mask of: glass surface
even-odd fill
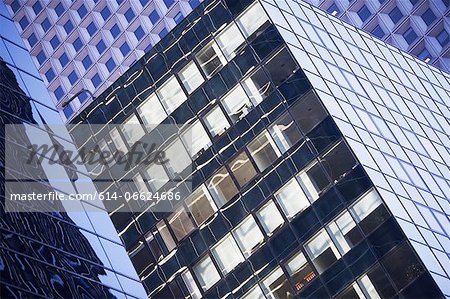
[[[274,89],[268,77],[262,68],[259,69],[247,78],[242,81],[243,86],[252,103],[256,106],[264,100]]]
[[[230,125],[224,114],[219,106],[216,105],[213,109],[204,116],[204,121],[208,129],[213,137],[217,135],[220,135],[226,131],[230,126]]]
[[[312,268],[304,256],[303,252],[299,251],[299,252],[293,255],[286,263],[286,268],[289,275],[290,275],[296,290],[298,291],[309,284],[316,276]]]
[[[240,31],[238,27],[233,23],[223,30],[224,31],[217,36],[217,42],[227,60],[231,60],[235,56],[238,51],[240,46],[244,43],[245,40]]]
[[[326,228],[339,250],[342,255],[346,253],[363,239],[362,234],[357,227],[355,222],[348,211],[344,213],[328,224]]]
[[[282,299],[291,298],[293,294],[293,291],[290,286],[286,277],[280,267],[277,267],[274,271],[262,280],[263,290],[267,297],[273,299]]]
[[[209,192],[205,186],[201,185],[198,189],[193,192],[185,201],[188,208],[197,225],[199,226],[205,222],[209,218],[214,214],[217,209],[215,204]]]
[[[249,37],[251,35],[259,28],[265,23],[269,20],[264,10],[260,4],[257,2],[250,7],[238,18],[236,20],[243,33],[245,37]]]
[[[155,94],[152,94],[146,98],[141,105],[137,109],[138,113],[147,129],[151,130],[157,125],[161,123],[167,116],[167,115],[159,100]]]
[[[268,129],[270,134],[281,153],[285,152],[295,144],[302,138],[301,134],[294,122],[291,116],[287,113],[285,113],[272,124],[270,126]]]
[[[245,257],[249,257],[260,243],[263,241],[264,237],[259,228],[252,215],[250,215],[238,225],[236,229],[234,229],[232,233],[236,240],[241,250]]]
[[[250,154],[258,168],[261,172],[273,164],[273,163],[280,155],[278,149],[273,140],[270,136],[267,131],[263,131],[260,135],[255,138],[247,147],[250,153]]]
[[[212,143],[203,126],[200,121],[197,120],[182,133],[181,136],[182,139],[192,158],[195,156],[204,149],[208,148]]]
[[[238,192],[238,191],[230,175],[227,170],[223,166],[217,173],[213,175],[211,179],[209,180],[207,185],[210,192],[215,201],[218,208],[222,206],[234,197]]]
[[[310,204],[306,197],[304,192],[300,186],[295,178],[293,178],[282,187],[275,195],[276,200],[280,206],[284,214],[290,219],[300,212],[307,208]]]
[[[171,76],[165,83],[162,87],[157,90],[157,93],[162,103],[168,114],[172,113],[176,109],[186,100],[186,96],[178,82],[175,76]]]
[[[187,288],[192,299],[199,299],[201,298],[201,294],[190,271],[189,270],[185,270],[181,275],[182,278]]]
[[[244,258],[237,245],[232,235],[228,233],[228,235],[218,242],[217,245],[212,248],[211,251],[215,260],[217,263],[223,275],[225,275],[232,271],[238,264],[244,261]]]
[[[319,233],[314,236],[310,241],[306,242],[305,248],[308,255],[311,259],[319,274],[323,273],[329,267],[340,258],[339,252],[324,229],[321,229]]]
[[[186,65],[186,67],[181,70],[179,74],[182,83],[186,89],[189,94],[191,93],[204,82],[204,79],[196,65],[196,64],[192,61]]]
[[[201,68],[208,79],[212,77],[215,74],[227,63],[219,47],[215,42],[211,42],[202,50],[195,56]]]
[[[371,12],[369,10],[366,5],[363,5],[358,11],[357,13],[361,20],[364,22],[371,16]]]
[[[238,183],[241,187],[245,185],[257,174],[256,171],[246,153],[247,152],[241,152],[237,157],[232,160],[229,164],[230,169],[236,179]]]
[[[135,114],[132,115],[134,116],[132,116],[125,121],[122,126],[122,131],[124,135],[125,139],[128,143],[130,145],[132,145],[139,140],[145,135],[145,133],[140,123]]]
[[[156,192],[162,187],[169,181],[169,178],[165,169],[162,165],[156,164],[151,164],[146,170],[146,175],[147,181],[151,188],[153,192]]]
[[[290,109],[292,116],[297,122],[304,134],[307,134],[311,131],[327,117],[327,113],[315,93],[310,93],[307,95],[291,108]]]
[[[284,223],[284,220],[282,216],[277,208],[275,204],[272,200],[269,200],[256,214],[256,216],[261,224],[262,224],[264,230],[267,235],[271,235],[274,231]]]
[[[220,280],[220,276],[210,257],[206,255],[206,257],[195,265],[194,265],[193,269],[195,276],[196,276],[199,283],[203,290],[207,290],[208,289],[212,286],[218,281]]]
[[[176,177],[192,163],[192,161],[181,140],[177,138],[177,140],[167,147],[165,151],[166,157],[169,161],[167,166],[169,169],[173,177]]]
[[[238,84],[236,87],[225,96],[223,97],[221,101],[226,111],[230,117],[234,124],[248,113],[252,106],[249,99],[248,99],[247,95],[241,85]]]
[[[165,222],[164,221],[160,221],[156,226],[157,230],[155,233],[155,236],[160,236],[162,241],[163,241],[165,246],[167,250],[167,252],[169,252],[176,247],[175,241],[174,241],[172,236]]]
[[[195,227],[186,211],[183,206],[181,206],[174,211],[168,218],[168,222],[177,240],[179,241],[182,239],[188,234],[195,229]]]
[[[266,62],[265,66],[275,86],[279,86],[289,77],[295,72],[298,67],[296,62],[293,59],[286,48],[283,48],[276,53]]]

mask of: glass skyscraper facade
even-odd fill
[[[111,149],[129,150],[130,142],[157,133],[159,126],[171,124],[181,127],[176,149],[180,157],[188,157],[189,165],[169,162],[169,167],[138,165],[125,173],[118,173],[113,163],[102,170],[101,177],[114,181],[119,177],[133,178],[119,185],[111,184],[106,191],[117,192],[170,190],[187,168],[192,168],[192,193],[173,203],[173,210],[165,213],[116,211],[110,215],[149,296],[157,298],[295,298],[375,298],[406,297],[433,298],[450,297],[449,282],[449,160],[450,76],[402,51],[302,1],[258,1],[212,0],[201,4],[151,50],[72,121],[74,134],[78,125],[96,125],[95,135],[76,139],[78,145],[95,142]],[[135,125],[134,130],[97,130],[99,124]],[[183,137],[186,132],[192,136],[192,141]]]
[[[103,1],[55,1],[51,3],[46,0],[27,1],[23,0],[5,0],[6,5],[37,68],[51,95],[53,102],[63,119],[70,119],[91,100],[89,94],[83,92],[68,105],[63,107],[64,103],[83,89],[90,90],[96,97],[112,83],[138,59],[184,18],[201,1],[197,0],[153,0],[125,1],[121,0]]]
[[[73,147],[70,137],[57,111],[53,108],[49,95],[6,9],[2,1],[0,7],[0,98],[1,152],[0,227],[0,298],[72,298],[76,297],[95,298],[145,298],[145,291],[139,279],[107,213],[101,205],[84,202],[79,203],[80,210],[64,212],[37,212],[25,203],[17,203],[23,212],[8,212],[6,207],[8,184],[11,177],[30,177],[28,192],[43,193],[54,192],[65,193],[74,191],[60,188],[61,181],[74,179],[72,186],[82,192],[91,191],[94,187],[84,167],[66,168],[59,164],[35,165],[36,175],[47,181],[35,181],[31,174],[21,170],[24,157],[20,155],[12,156],[5,154],[5,148],[14,143],[17,149],[28,146],[33,135],[39,134],[64,145]],[[15,125],[15,135],[6,134],[6,127]],[[44,124],[57,126],[60,130],[56,133],[50,129],[44,127]],[[26,153],[25,149],[19,153]]]
[[[422,60],[435,66],[449,73],[450,69],[450,1],[446,0],[368,0],[306,0],[306,1],[339,18],[375,36],[400,49],[408,52]]]

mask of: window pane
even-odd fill
[[[345,254],[347,252],[357,244],[363,239],[363,237],[351,215],[347,212],[338,217],[329,224],[326,227],[333,240],[337,246],[341,254]]]
[[[194,273],[198,280],[203,290],[207,290],[208,289],[218,281],[220,280],[220,276],[210,257],[206,256],[205,258],[196,264],[193,268]]]
[[[204,185],[203,185],[195,191],[186,199],[186,204],[198,226],[202,224],[210,217],[214,214],[217,209],[208,191]]]
[[[169,178],[163,166],[158,164],[151,164],[146,170],[146,175],[147,181],[151,188],[153,192],[156,192],[169,181]]]
[[[350,172],[354,167],[357,163],[352,154],[350,150],[344,141],[342,141],[339,143],[322,156],[320,159],[332,181],[334,182],[339,180]]]
[[[364,299],[366,298],[357,283],[355,282],[349,287],[336,297],[336,298],[341,299]]]
[[[264,10],[259,3],[256,3],[249,8],[237,19],[237,23],[244,33],[245,37],[249,37],[253,33],[266,22],[268,21],[267,15]]]
[[[217,172],[209,181],[207,186],[212,196],[216,203],[219,208],[233,198],[238,192],[238,191],[226,168],[223,168]]]
[[[243,88],[238,84],[233,90],[224,97],[221,101],[226,111],[229,115],[234,124],[236,122],[248,113],[252,106]]]
[[[314,265],[319,273],[320,274],[324,271],[340,258],[340,254],[332,242],[330,238],[323,228],[316,236],[306,243],[305,248]]]
[[[243,86],[245,90],[249,96],[251,101],[255,106],[262,102],[262,100],[266,98],[274,89],[272,84],[270,80],[262,68],[261,68],[255,72],[247,78],[243,80]]]
[[[211,78],[214,74],[218,72],[222,66],[226,64],[226,61],[220,50],[218,46],[214,41],[205,47],[202,51],[198,53],[196,57],[198,62],[199,62],[200,66],[207,77],[207,78]]]
[[[245,257],[249,257],[253,252],[253,251],[259,243],[263,241],[263,235],[257,225],[253,217],[251,215],[245,219],[233,232],[233,236],[235,237],[238,244]]]
[[[167,220],[168,220],[169,224],[173,231],[177,240],[179,241],[182,239],[193,230],[195,229],[194,225],[186,212],[186,211],[183,206],[181,206],[173,213],[169,216]]]
[[[117,128],[113,128],[110,132],[110,136],[114,145],[116,148],[116,149],[121,151],[124,153],[128,152],[128,150]]]
[[[123,129],[124,136],[128,143],[128,144],[132,145],[133,144],[145,135],[145,133],[136,115],[134,115],[128,119],[122,126],[122,131]]]
[[[204,79],[197,67],[195,63],[192,61],[182,70],[181,70],[179,74],[180,78],[188,93],[192,92],[204,82]]]
[[[167,252],[169,252],[173,249],[174,249],[176,245],[173,239],[165,222],[163,220],[156,225],[157,229],[157,233],[156,231],[155,234],[155,236],[159,236],[157,235],[159,232],[159,235],[161,238],[167,250]]]
[[[199,299],[201,298],[201,294],[200,291],[197,286],[192,275],[189,270],[187,270],[181,274],[181,276],[187,288],[192,299]]]
[[[364,293],[370,298],[373,299],[381,299],[380,294],[379,295],[374,285],[368,276],[369,275],[363,275],[358,281],[359,285]]]
[[[192,158],[203,149],[207,148],[212,144],[207,134],[200,121],[196,121],[193,125],[184,132],[183,132],[181,136],[186,147]]]
[[[238,50],[239,46],[243,44],[245,40],[237,26],[233,23],[225,29],[222,33],[217,36],[217,42],[223,52],[225,57],[229,60],[233,58]]]
[[[284,220],[281,215],[275,204],[272,200],[268,200],[270,201],[262,207],[256,214],[257,217],[261,224],[262,224],[263,228],[267,235],[269,235],[284,223]]]
[[[280,86],[286,79],[292,75],[297,68],[296,62],[294,61],[286,48],[283,48],[271,57],[267,62],[265,66],[273,81],[276,86]]]
[[[360,198],[354,205],[350,207],[350,212],[358,223],[365,234],[369,234],[371,232],[388,218],[389,214],[386,208],[383,204],[378,192],[372,189]]]
[[[293,291],[290,286],[284,274],[280,267],[277,267],[274,271],[265,278],[262,282],[264,292],[269,298],[278,299],[284,299],[293,297]]]
[[[231,271],[240,263],[244,261],[244,258],[231,234],[229,234],[224,238],[220,241],[218,243],[215,247],[211,249],[211,251],[219,267],[224,275],[225,275]]]
[[[290,258],[286,264],[286,268],[288,273],[291,277],[297,291],[300,290],[311,282],[316,276],[312,268],[307,261],[302,251],[300,251]]]
[[[157,92],[160,98],[162,103],[168,114],[172,113],[178,107],[186,100],[186,96],[180,86],[176,78],[173,76],[167,80],[167,81]]]
[[[242,299],[264,299],[266,298],[263,293],[259,285],[257,285],[253,288],[242,297]]]
[[[293,178],[280,189],[275,195],[277,201],[287,218],[292,218],[298,213],[303,210],[307,208],[310,204],[304,193],[302,189],[295,178]]]
[[[330,184],[329,180],[326,176],[322,168],[321,164],[316,162],[316,163],[308,167],[297,176],[299,182],[311,202],[315,201],[321,194]]]
[[[152,130],[155,126],[159,124],[165,119],[167,115],[158,99],[155,94],[151,94],[148,98],[144,100],[142,104],[137,110],[144,124],[148,130]]]
[[[238,182],[238,183],[241,187],[248,183],[257,173],[250,160],[245,152],[243,152],[240,154],[228,164],[234,176]]]
[[[189,155],[180,139],[178,139],[170,145],[165,149],[165,154],[168,161],[166,165],[169,169],[174,177],[178,175],[190,165],[192,161]]]
[[[205,124],[206,124],[212,136],[220,135],[227,130],[230,126],[230,125],[224,114],[219,106],[215,106],[204,118]]]
[[[308,133],[312,130],[319,124],[327,117],[327,113],[318,99],[315,93],[310,93],[292,108],[291,107],[291,112],[294,118],[298,123],[300,127],[304,134]]]
[[[258,168],[261,172],[271,165],[280,155],[280,153],[274,142],[270,136],[267,131],[263,131],[263,133],[256,137],[255,140],[250,143],[247,147]]]
[[[294,122],[291,116],[287,112],[278,119],[269,127],[269,132],[282,154],[285,152],[301,139],[301,134]]]

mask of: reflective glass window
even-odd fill
[[[158,95],[162,103],[168,114],[172,113],[178,107],[186,100],[186,96],[177,80],[175,76],[171,76],[164,84],[162,87],[157,90]]]
[[[444,28],[437,36],[436,38],[441,46],[443,47],[450,42],[450,37],[448,33]]]
[[[264,230],[267,235],[271,235],[274,231],[284,223],[284,220],[281,214],[275,204],[272,200],[269,200],[264,206],[257,211],[256,215]]]
[[[220,70],[222,66],[226,64],[226,60],[218,46],[215,42],[212,42],[209,44],[196,55],[196,58],[200,66],[207,77],[210,78]]]
[[[263,235],[260,230],[252,215],[250,215],[239,224],[232,232],[232,233],[245,257],[249,257],[264,239]]]
[[[184,17],[181,11],[180,11],[174,16],[174,20],[176,24],[178,24],[182,21]]]
[[[230,61],[235,55],[239,48],[244,42],[245,40],[241,33],[239,29],[235,24],[236,23],[231,23],[228,27],[224,29],[224,31],[217,36],[217,43],[221,49],[225,57]]]
[[[207,134],[200,121],[196,121],[185,131],[180,135],[183,141],[191,156],[192,157],[196,156],[200,151],[207,148],[212,144],[208,135]]]
[[[334,245],[326,231],[323,229],[306,243],[305,248],[308,255],[311,259],[313,264],[317,270],[319,274],[323,273],[327,269],[335,262],[341,257],[335,245]]]
[[[209,218],[214,214],[217,209],[215,204],[209,192],[203,184],[198,189],[193,192],[186,200],[186,204],[194,219],[197,225],[199,226],[205,222]]]
[[[87,26],[87,30],[90,36],[94,35],[97,30],[97,27],[93,21]]]
[[[113,57],[112,57],[108,59],[105,64],[109,72],[111,72],[115,69],[116,65],[115,61],[114,61]]]
[[[35,47],[33,46],[37,43],[37,39],[35,34],[33,33],[29,36],[28,41],[29,45],[30,43],[30,47]]]
[[[87,55],[83,58],[82,63],[85,69],[87,69],[92,65],[92,61],[89,56],[90,55]]]
[[[118,25],[116,24],[112,26],[110,30],[109,30],[111,34],[114,37],[112,38],[116,38],[119,35],[121,31]]]
[[[42,10],[42,6],[40,2],[38,0],[36,3],[32,5],[32,8],[34,12],[36,15]]]
[[[199,283],[203,290],[207,290],[208,289],[221,279],[220,275],[210,257],[207,255],[193,267],[193,271]]]
[[[64,53],[59,57],[59,61],[62,67],[65,67],[69,61],[66,53]]]
[[[431,8],[428,8],[421,16],[426,25],[429,26],[436,20],[436,16],[432,10]]]
[[[19,24],[21,27],[23,31],[29,24],[29,22],[26,16],[24,16],[19,20]]]
[[[262,102],[274,89],[272,84],[270,80],[262,68],[258,69],[258,70],[242,81],[244,89],[247,93],[251,101],[255,106]]]
[[[156,237],[160,237],[163,242],[164,245],[167,250],[167,252],[169,252],[176,247],[175,241],[174,241],[172,236],[165,222],[161,221],[156,225],[157,231],[154,232]]]
[[[193,277],[190,271],[189,270],[185,270],[181,275],[182,279],[186,286],[191,297],[189,298],[195,299],[199,299],[201,298],[201,294]]]
[[[51,25],[51,24],[48,18],[46,18],[42,21],[41,26],[44,32],[46,32],[50,29]]]
[[[75,84],[78,79],[78,75],[76,73],[74,69],[68,76],[69,81],[72,85]]]
[[[58,17],[59,17],[64,13],[65,9],[62,3],[57,3],[59,4],[55,7],[55,11]]]
[[[169,181],[169,178],[165,169],[164,166],[163,166],[159,164],[153,163],[144,171],[146,171],[146,175],[145,176],[150,187],[153,192],[157,192],[162,187]]]
[[[150,96],[143,101],[142,105],[137,108],[137,110],[143,122],[149,130],[153,129],[157,125],[161,123],[166,117],[167,115],[161,104],[155,94],[151,94]]]
[[[284,153],[302,138],[302,136],[290,114],[286,113],[272,123],[268,129],[270,134],[281,153]]]
[[[150,14],[149,16],[150,20],[153,25],[157,23],[159,21],[160,17],[157,11],[155,10],[153,10]]]
[[[381,224],[390,216],[380,197],[377,191],[373,189],[365,194],[352,205],[349,210],[355,220],[359,225],[364,233],[367,235],[377,228]]]
[[[50,82],[55,78],[55,74],[52,68],[50,68],[45,74],[47,81]]]
[[[101,11],[100,13],[103,19],[104,20],[106,21],[111,14],[110,10],[109,10],[108,6],[105,6]]]
[[[310,283],[316,276],[315,272],[304,256],[303,252],[299,251],[286,262],[286,269],[292,280],[296,290],[299,291]]]
[[[258,168],[261,172],[273,164],[273,162],[281,155],[275,143],[268,132],[264,130],[261,134],[256,137],[247,147],[250,153],[250,154]]]
[[[371,16],[371,12],[369,10],[366,5],[363,5],[358,11],[357,13],[361,20],[364,22]]]
[[[230,126],[230,125],[224,114],[219,106],[216,105],[213,109],[204,116],[204,121],[208,129],[213,137],[217,135],[220,135],[227,130]]]
[[[222,167],[219,171],[212,176],[207,185],[210,192],[214,200],[219,208],[232,199],[238,192],[238,190],[235,185],[231,177],[226,168]]]
[[[134,34],[137,40],[139,41],[144,37],[145,33],[142,27],[143,26],[138,26],[134,32]]]
[[[293,117],[297,122],[305,135],[312,130],[319,124],[327,117],[327,113],[325,109],[318,98],[315,93],[310,93],[302,99],[290,109]]]
[[[272,80],[276,86],[280,86],[284,81],[296,71],[297,65],[295,61],[294,61],[286,48],[283,48],[272,56],[266,63],[265,66]]]
[[[290,219],[294,217],[300,212],[307,208],[310,204],[303,190],[295,178],[293,178],[284,185],[275,195],[276,200],[280,206],[284,214]]]
[[[130,7],[125,13],[124,15],[127,21],[130,22],[134,19],[135,15],[135,14],[132,8]]]
[[[241,187],[247,184],[257,173],[245,151],[243,152],[242,152],[229,163],[229,166],[232,172],[238,183]]]
[[[101,40],[97,43],[96,48],[97,50],[100,55],[106,50],[106,46],[103,40]]]
[[[87,14],[87,10],[85,6],[84,5],[83,3],[77,10],[78,13],[80,18],[83,19],[86,14]]]
[[[66,106],[63,110],[63,112],[66,118],[70,118],[73,114],[74,113],[73,109],[70,104]]]
[[[388,14],[394,24],[397,24],[399,20],[403,17],[403,15],[399,8],[396,5]]]
[[[83,47],[83,43],[79,37],[77,38],[76,38],[74,42],[72,44],[76,52],[77,50],[77,52]]]
[[[96,88],[102,83],[102,79],[100,77],[98,73],[96,73],[91,79],[91,81],[94,87]]]
[[[43,50],[42,50],[36,55],[37,61],[38,59],[39,64],[43,64],[47,58]]]
[[[131,145],[133,144],[142,138],[145,134],[145,133],[136,115],[134,113],[132,116],[125,121],[122,125],[122,130],[126,141]]]
[[[71,33],[74,28],[72,21],[70,19],[64,24],[63,28],[64,27],[66,33],[69,34]]]
[[[371,32],[373,35],[381,39],[382,38],[386,35],[385,34],[383,30],[380,26],[381,25],[376,25],[372,31]]]
[[[223,97],[221,101],[226,111],[230,117],[234,124],[248,113],[252,107],[252,105],[244,90],[239,83],[233,90]]]
[[[244,258],[233,237],[231,234],[228,234],[214,246],[211,250],[212,254],[220,269],[223,275],[225,275],[232,271],[238,264],[244,261]]]
[[[356,223],[351,216],[349,212],[345,212],[339,216],[326,226],[328,232],[338,248],[341,254],[345,254],[347,252],[362,240],[363,238],[362,234],[356,225]]]
[[[249,37],[251,35],[259,28],[265,23],[268,22],[268,18],[264,10],[261,5],[257,2],[256,2],[250,7],[236,20],[238,24],[245,36],[245,37]]]
[[[277,267],[274,271],[262,280],[262,284],[264,292],[268,298],[277,299],[283,299],[292,297],[293,291],[289,284],[287,279],[280,267]]]
[[[125,56],[130,52],[130,48],[127,42],[125,42],[120,46],[120,50],[123,56]]]
[[[179,72],[179,76],[184,86],[189,94],[191,93],[204,82],[204,79],[196,65],[193,61],[191,61]]]
[[[175,210],[167,219],[170,226],[177,240],[179,241],[185,237],[188,234],[195,229],[195,227],[186,211],[183,206],[181,206]]]
[[[414,30],[412,28],[408,28],[403,34],[403,36],[407,42],[408,44],[412,44],[416,39],[418,37]]]

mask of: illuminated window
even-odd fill
[[[217,209],[215,204],[213,200],[205,186],[201,185],[198,189],[193,192],[186,200],[186,204],[194,219],[197,225],[199,226],[204,223],[207,219],[213,215]]]
[[[247,147],[250,153],[258,168],[261,172],[273,164],[273,163],[280,155],[279,151],[273,140],[267,131],[263,131],[260,135],[255,138]]]
[[[306,242],[305,248],[315,267],[320,274],[322,273],[341,257],[338,250],[335,246],[331,240],[329,236],[323,228],[319,233],[314,236],[310,241]]]
[[[260,223],[261,223],[266,234],[269,235],[273,232],[284,223],[284,220],[282,216],[277,208],[275,204],[272,200],[269,200],[256,214],[257,217]]]
[[[230,125],[224,114],[219,106],[216,105],[210,112],[206,114],[207,115],[203,118],[208,129],[213,137],[217,135],[220,135],[227,130],[230,126]]]
[[[286,262],[286,268],[288,273],[291,277],[294,284],[296,290],[298,291],[310,283],[316,276],[312,268],[307,261],[303,253],[304,252],[299,251],[292,257]]]
[[[252,105],[244,90],[241,85],[238,84],[236,87],[225,96],[223,97],[221,101],[226,111],[230,117],[234,124],[236,122],[246,115],[251,109]]]
[[[148,98],[145,99],[141,105],[137,109],[138,112],[144,124],[150,132],[155,126],[159,124],[165,119],[167,115],[159,100],[155,94],[151,94]]]
[[[171,227],[174,234],[177,240],[179,241],[185,237],[188,234],[195,229],[195,227],[186,211],[183,206],[180,206],[179,208],[174,211],[167,219],[170,227]]]

